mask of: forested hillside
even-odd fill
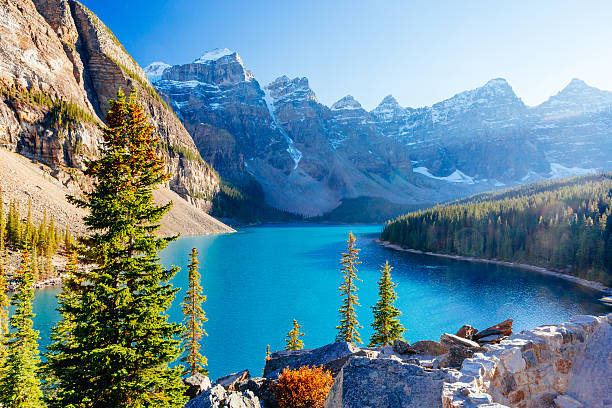
[[[612,173],[599,174],[552,181],[539,182],[516,188],[478,195],[446,205],[407,214],[387,223],[381,235],[381,239],[412,249],[524,263],[555,269],[586,279],[598,281],[609,286],[612,282]]]

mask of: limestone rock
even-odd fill
[[[237,389],[236,385],[240,382],[248,380],[250,376],[249,370],[244,370],[239,372],[230,374],[217,379],[214,385],[219,385],[223,386],[226,390],[236,391]]]
[[[409,408],[418,407],[429,408],[442,407],[441,396],[443,382],[448,376],[447,372],[443,370],[428,371],[416,365],[406,364],[394,359],[370,359],[363,357],[352,357],[339,373],[329,394],[325,406],[327,408],[347,408],[358,407],[381,408]]]
[[[466,324],[461,327],[455,334],[456,336],[468,339],[472,339],[472,336],[478,332],[478,330],[471,326]]]
[[[508,319],[500,323],[490,327],[477,333],[472,336],[472,340],[477,341],[488,336],[495,335],[510,336],[512,332],[513,319]]]
[[[318,366],[327,364],[346,357],[360,351],[360,348],[351,343],[343,342],[337,342],[315,349],[307,349],[296,351],[278,351],[272,354],[266,362],[264,372],[264,377],[271,378],[275,378],[279,375],[280,371],[286,367],[294,369],[304,366]]]
[[[226,391],[221,385],[217,385],[204,391],[195,398],[189,401],[185,406],[185,408],[261,408],[261,404],[258,398],[250,391],[241,392],[231,391]]]
[[[554,400],[555,406],[558,408],[583,408],[583,404],[578,401],[567,395],[558,395]]]
[[[184,384],[188,387],[185,394],[191,398],[193,398],[200,394],[201,392],[211,388],[211,382],[208,376],[200,373],[197,373],[183,380]]]

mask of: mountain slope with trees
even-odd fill
[[[34,219],[42,218],[42,211],[37,211],[41,203],[52,202],[61,206],[56,220],[70,224],[82,214],[71,216],[75,208],[66,204],[64,194],[80,194],[91,187],[91,181],[82,174],[86,161],[97,157],[101,151],[103,118],[109,107],[109,101],[120,88],[127,92],[135,88],[141,96],[144,108],[160,140],[159,151],[164,158],[166,171],[172,176],[163,188],[172,190],[182,201],[203,213],[211,209],[213,196],[219,191],[219,176],[201,157],[191,137],[175,114],[162,100],[151,85],[143,71],[99,18],[79,2],[72,0],[1,0],[0,8],[0,52],[3,62],[0,68],[0,149],[0,167],[4,167],[5,157],[12,160],[7,149],[31,160],[20,160],[18,169],[0,174],[0,184],[7,193],[7,197],[18,200],[23,208],[28,202],[19,197],[26,190],[31,194],[31,184],[37,184],[33,197]],[[52,184],[51,190],[37,181],[40,174]],[[207,224],[192,233],[210,233]],[[57,189],[61,190],[61,203],[57,202]],[[84,229],[82,225],[71,225],[74,230]],[[176,206],[175,212],[185,206]]]
[[[407,214],[387,223],[381,235],[381,239],[411,249],[523,263],[549,268],[608,285],[612,283],[612,172],[551,181],[539,182],[516,188],[478,195],[453,203]]]

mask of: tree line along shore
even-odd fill
[[[478,195],[446,205],[409,213],[386,223],[379,239],[403,248],[439,254],[478,258],[529,265],[548,269],[612,287],[612,172],[558,180],[538,182],[516,188]]]

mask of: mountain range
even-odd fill
[[[193,138],[203,158],[217,169],[222,178],[239,189],[256,182],[263,192],[266,203],[272,207],[308,218],[325,216],[347,205],[356,207],[344,210],[355,215],[367,205],[369,211],[385,213],[427,205],[486,190],[520,184],[539,179],[591,173],[612,168],[612,92],[598,90],[575,78],[561,91],[536,107],[526,106],[505,79],[491,79],[481,87],[463,92],[431,106],[417,108],[403,107],[390,95],[369,112],[349,94],[329,107],[319,102],[307,79],[282,76],[263,87],[246,67],[239,54],[227,49],[215,49],[186,64],[172,66],[160,62],[149,65],[144,70],[155,87],[177,114]]]
[[[41,217],[45,206],[52,208],[59,224],[78,225],[79,212],[65,202],[64,194],[80,194],[91,186],[82,173],[85,161],[99,155],[102,143],[101,129],[109,103],[119,89],[137,91],[161,141],[160,152],[165,158],[171,179],[160,193],[161,200],[175,200],[174,231],[194,233],[229,231],[209,215],[248,222],[289,220],[382,221],[410,209],[419,208],[488,190],[541,179],[612,170],[612,93],[594,88],[577,79],[547,101],[535,107],[526,106],[503,78],[490,80],[480,88],[466,91],[431,106],[415,108],[403,107],[389,94],[370,112],[349,94],[330,106],[320,103],[306,78],[281,76],[265,86],[260,84],[236,52],[226,49],[210,50],[188,64],[170,65],[159,62],[142,69],[97,16],[75,0],[0,0],[0,142],[3,170],[0,180],[5,200],[34,201],[34,218]]]

